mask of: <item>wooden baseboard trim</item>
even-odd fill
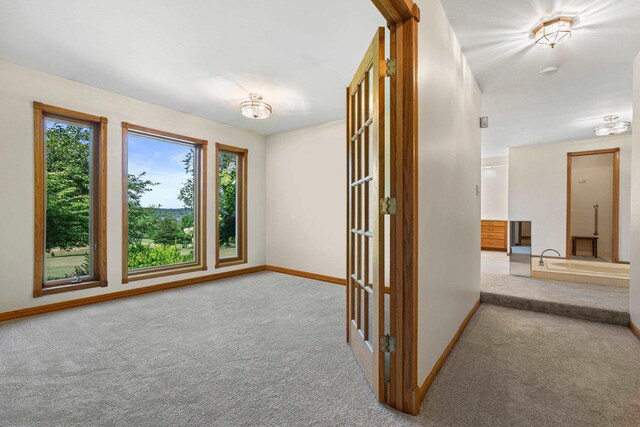
[[[454,336],[436,363],[428,376],[415,394],[417,399],[416,404],[416,408],[419,408],[430,387],[456,345],[465,329],[475,314],[481,303],[480,298],[474,305],[467,315]]]
[[[207,282],[263,271],[267,268],[266,267],[265,265],[223,272],[192,278],[169,282],[161,284],[131,289],[67,301],[0,313],[0,321],[11,320],[41,314],[97,303],[150,293],[174,288]]]
[[[268,271],[270,271],[301,277],[321,281],[332,283],[340,285],[346,285],[346,281],[345,279],[313,273],[297,270],[280,267],[269,265],[267,265],[265,269]]]
[[[640,328],[639,328],[636,326],[630,321],[629,324],[629,328],[631,329],[632,333],[634,333],[639,340],[640,338]]]

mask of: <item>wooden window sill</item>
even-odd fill
[[[60,293],[78,290],[87,289],[98,287],[107,287],[109,282],[105,281],[93,280],[84,282],[66,284],[44,287],[42,289],[38,289],[34,290],[33,295],[35,297],[39,297],[47,295]]]
[[[185,267],[184,266],[178,267],[170,267],[158,269],[153,269],[137,273],[130,273],[125,277],[123,278],[122,283],[124,284],[135,281],[157,278],[173,275],[201,271],[207,271],[207,265],[196,265]]]
[[[247,263],[247,259],[234,258],[230,258],[232,259],[225,259],[217,260],[215,267],[216,269],[225,267],[238,265]]]

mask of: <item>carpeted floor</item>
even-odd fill
[[[611,323],[625,325],[629,323],[629,292],[628,288],[546,280],[509,276],[509,257],[503,252],[483,251],[481,259],[481,288],[483,302],[489,302],[519,308]]]
[[[377,404],[344,339],[344,287],[268,272],[53,313],[0,324],[0,426],[113,425],[117,426],[238,425],[429,425],[433,426],[522,425],[631,425],[640,418],[640,373],[636,366],[640,356],[640,343],[627,328],[493,306],[482,305],[426,397],[420,417],[404,415]]]
[[[640,419],[640,371],[637,367],[640,356],[640,342],[627,327],[520,310],[486,304],[482,304],[435,381],[422,408],[426,413],[433,412],[438,425],[458,426],[637,426]]]

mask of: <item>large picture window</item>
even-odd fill
[[[205,222],[206,202],[206,141],[151,129],[123,122],[123,282],[206,269]]]
[[[106,118],[34,102],[35,168],[35,205],[34,296],[38,297],[47,294],[94,287],[107,286],[106,267]]]
[[[220,144],[216,144],[216,193],[217,197],[216,230],[217,243],[216,250],[216,268],[239,264],[247,262],[247,245],[246,216],[247,194],[247,164],[248,150]]]

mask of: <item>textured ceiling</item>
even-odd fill
[[[617,114],[627,121],[632,119],[632,62],[640,50],[640,0],[441,0],[482,92],[483,115],[489,115],[490,127],[482,131],[482,157],[505,156],[509,147],[589,138],[593,137],[592,128],[602,123],[604,115]],[[577,15],[577,20],[571,39],[552,50],[534,47],[530,32],[541,19],[556,14]],[[553,76],[542,78],[538,76],[538,70],[549,65],[560,65],[560,71]]]
[[[41,70],[52,74],[265,135],[344,118],[344,92],[377,27],[384,24],[382,17],[369,0],[294,1],[290,0],[111,0],[107,1],[69,0],[0,0],[0,59]],[[243,118],[237,105],[251,92],[261,92],[274,109],[273,117],[260,121]]]

